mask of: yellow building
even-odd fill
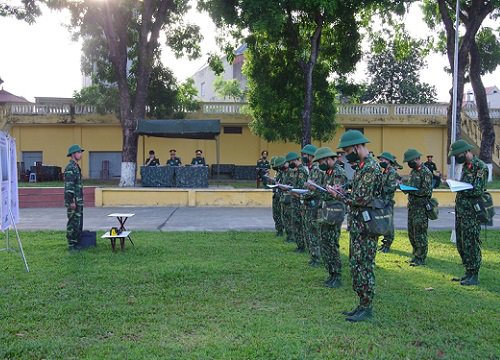
[[[105,169],[111,178],[120,176],[122,140],[122,132],[119,122],[114,115],[98,115],[90,108],[59,104],[55,106],[31,104],[3,107],[0,111],[0,126],[16,139],[18,151],[18,161],[24,161],[28,166],[35,161],[63,167],[67,164],[66,151],[71,144],[78,143],[86,150],[81,164],[83,176],[87,178],[101,178]],[[362,130],[371,141],[368,148],[377,155],[384,150],[394,154],[401,163],[404,151],[408,148],[416,148],[425,155],[432,154],[439,170],[446,175],[447,148],[446,105],[343,105],[338,108],[337,120],[342,126],[331,142],[314,144],[318,146],[329,146],[335,149],[343,132],[347,129],[354,128]],[[187,114],[189,119],[221,119],[221,133],[219,137],[221,164],[254,165],[259,157],[262,150],[268,150],[270,156],[284,154],[290,151],[300,151],[300,144],[286,143],[269,143],[252,134],[248,128],[249,117],[241,112],[243,104],[231,103],[204,103],[200,112]],[[216,142],[212,140],[199,140],[146,137],[140,136],[138,146],[138,165],[142,164],[150,150],[154,150],[163,165],[168,158],[170,149],[174,148],[184,163],[190,163],[196,149],[202,149],[208,164],[216,164]],[[463,135],[468,136],[468,140],[477,143],[479,138],[477,122],[464,112]],[[500,130],[500,111],[492,112],[496,128]],[[498,145],[494,162],[499,163]],[[401,172],[405,175],[409,171],[405,169]]]

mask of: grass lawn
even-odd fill
[[[428,266],[411,269],[407,264],[410,248],[405,232],[398,232],[392,253],[377,255],[375,313],[372,321],[356,324],[347,323],[340,313],[357,305],[347,265],[347,234],[343,233],[341,241],[344,268],[342,289],[327,289],[321,285],[327,274],[324,269],[307,267],[307,255],[293,253],[293,245],[284,243],[269,232],[254,233],[242,232],[200,233],[134,232],[135,249],[127,242],[125,252],[112,253],[108,242],[98,239],[98,248],[76,253],[67,253],[63,232],[22,232],[21,236],[31,273],[25,273],[19,254],[0,252],[0,359],[500,359],[500,236],[499,232],[490,231],[483,243],[483,266],[480,274],[481,286],[463,287],[449,279],[464,272],[448,231],[430,233]]]

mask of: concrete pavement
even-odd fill
[[[118,219],[106,216],[113,213],[134,213],[135,215],[127,220],[125,227],[129,230],[172,231],[274,231],[274,226],[271,208],[249,208],[197,207],[97,207],[84,209],[84,229],[104,231],[118,225]],[[17,226],[19,230],[65,230],[67,221],[65,208],[25,208],[20,210],[20,221]],[[429,221],[429,229],[434,230],[450,230],[454,228],[454,216],[451,208],[440,208],[439,219],[434,221]],[[407,208],[395,208],[395,229],[407,229]],[[493,229],[500,229],[500,216],[495,217]],[[500,214],[500,208],[496,208],[498,214]]]

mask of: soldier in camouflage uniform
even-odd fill
[[[350,207],[349,227],[350,237],[350,265],[353,284],[353,289],[360,299],[359,304],[354,310],[343,312],[347,321],[356,322],[366,320],[372,316],[372,304],[375,291],[375,276],[374,271],[377,248],[377,237],[368,235],[362,213],[376,198],[380,198],[382,186],[382,174],[380,168],[369,152],[365,145],[370,142],[359,130],[350,130],[342,135],[338,148],[342,148],[346,154],[346,160],[350,163],[358,163],[357,169],[352,180],[352,192],[341,197],[332,190],[342,191],[341,187],[326,187],[333,196],[344,200]]]
[[[83,187],[81,174],[81,170],[78,164],[81,158],[83,150],[79,145],[75,144],[68,148],[67,156],[71,158],[68,165],[66,167],[64,173],[65,188],[64,195],[64,202],[67,209],[67,215],[68,219],[67,226],[67,239],[70,250],[75,250],[80,239],[83,226]]]
[[[276,236],[283,236],[284,227],[283,223],[282,214],[282,205],[280,200],[281,196],[281,192],[279,188],[273,188],[273,197],[272,204],[273,214],[273,218],[275,225],[276,232]],[[274,179],[271,179],[276,183],[282,183],[283,173],[285,161],[285,157],[278,156],[271,159],[271,165],[276,174]]]
[[[320,234],[321,254],[327,271],[329,276],[324,283],[326,287],[333,288],[337,288],[341,286],[341,261],[339,245],[339,241],[341,230],[341,224],[337,224],[320,223]],[[332,186],[344,189],[347,184],[347,176],[345,171],[337,161],[337,154],[327,147],[322,147],[316,152],[314,160],[318,165],[321,171],[321,179],[316,183],[323,187]],[[322,202],[326,203],[337,200],[329,194],[322,192],[321,195]]]
[[[295,243],[295,238],[292,229],[292,202],[291,198],[292,196],[286,188],[279,186],[281,208],[282,212],[282,217],[283,225],[285,233],[285,242],[291,243]],[[281,180],[278,184],[284,185],[288,185],[291,181],[291,171],[289,168],[289,163],[285,157],[285,162],[281,170]]]
[[[320,255],[319,232],[319,225],[317,221],[317,217],[320,200],[318,192],[309,192],[303,195],[304,207],[304,224],[303,228],[304,232],[303,236],[306,241],[310,256],[309,266],[316,267],[320,265]],[[307,179],[316,182],[320,180],[321,171],[320,171],[317,163],[313,161],[314,155],[317,149],[314,145],[309,144],[304,146],[301,151],[303,164],[307,166],[309,175]]]
[[[304,252],[306,245],[303,228],[304,227],[303,212],[303,208],[300,195],[292,193],[292,227],[291,232],[296,243],[297,247],[296,252]],[[289,173],[288,180],[291,181],[287,184],[290,185],[295,189],[303,189],[308,177],[307,169],[303,166],[299,155],[293,152],[289,152],[286,157],[286,161],[289,162]]]
[[[463,140],[459,140],[451,145],[449,156],[455,156],[457,164],[463,164],[461,181],[474,185],[472,189],[457,192],[456,198],[455,213],[456,245],[465,269],[465,274],[461,279],[453,279],[459,281],[461,285],[475,285],[479,284],[478,275],[480,269],[481,263],[480,232],[480,224],[474,206],[478,203],[478,199],[483,195],[486,190],[486,184],[488,176],[488,169],[485,163],[472,154],[473,146]]]
[[[410,261],[410,266],[417,266],[424,265],[427,256],[428,246],[428,237],[427,233],[428,227],[428,218],[426,209],[432,194],[432,174],[427,167],[424,166],[420,158],[422,154],[414,149],[408,149],[404,154],[404,162],[407,162],[409,167],[411,168],[410,177],[406,185],[417,188],[418,190],[408,192],[408,234],[410,242],[413,248],[413,257]]]
[[[390,202],[392,207],[392,217],[394,214],[394,194],[398,186],[400,179],[399,175],[394,167],[395,161],[395,157],[391,153],[387,152],[382,152],[378,157],[379,161],[380,159],[379,166],[381,167],[383,176],[383,183],[382,196],[385,200]],[[389,235],[384,236],[382,240],[382,245],[380,249],[379,249],[382,253],[386,253],[390,251],[390,248],[394,240],[394,225],[392,221],[392,227],[390,231]]]

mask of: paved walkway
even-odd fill
[[[171,231],[270,231],[274,230],[271,208],[232,208],[210,207],[98,207],[84,209],[84,230],[108,230],[113,226],[119,225],[116,219],[106,216],[112,213],[134,213],[135,215],[127,220],[126,227],[130,230]],[[26,208],[20,210],[20,222],[18,226],[18,230],[66,230],[66,210],[62,208]],[[454,228],[454,216],[451,208],[441,208],[438,221],[429,221],[430,229],[435,230],[450,230]],[[395,208],[395,229],[407,229],[407,208]],[[493,229],[500,229],[500,215],[496,215]],[[497,208],[497,214],[500,214],[500,208]]]

